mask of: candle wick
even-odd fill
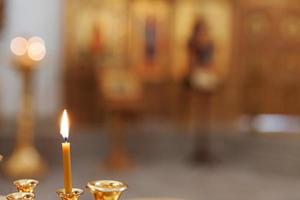
[[[64,142],[68,142],[68,138],[66,137],[62,138],[64,139]]]

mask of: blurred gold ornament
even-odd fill
[[[33,73],[36,68],[38,63],[45,55],[45,48],[44,43],[41,39],[37,37],[33,37],[28,40],[22,37],[15,37],[11,42],[11,50],[14,55],[14,63],[18,70],[21,75],[22,81],[21,108],[17,120],[17,132],[16,145],[10,158],[5,162],[4,166],[4,170],[6,174],[12,177],[20,177],[29,176],[33,177],[41,175],[45,169],[45,164],[43,160],[34,146],[33,143],[34,116],[33,111],[33,93],[32,89]],[[38,47],[35,45],[39,43]]]
[[[37,186],[39,182],[37,180],[31,179],[20,179],[13,182],[13,183],[16,187],[18,192],[23,192],[34,193],[34,190],[36,186]]]
[[[35,195],[32,193],[20,192],[16,192],[14,193],[8,194],[6,197],[7,200],[33,200],[35,199]]]

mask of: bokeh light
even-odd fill
[[[46,53],[46,49],[44,43],[44,42],[41,38],[37,37],[33,37],[28,40],[29,41],[28,52],[28,56],[33,60],[37,61],[41,60],[45,57]]]
[[[17,37],[13,39],[12,40],[10,46],[12,52],[16,55],[20,56],[25,54],[27,50],[28,46],[28,43],[26,39],[22,37]]]
[[[45,44],[44,40],[40,37],[36,36],[32,36],[34,37],[29,38],[28,43],[30,44],[31,43],[38,42],[44,44]]]

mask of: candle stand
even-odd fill
[[[81,195],[83,194],[83,190],[75,188],[72,189],[72,193],[68,194],[69,193],[65,193],[65,189],[63,188],[58,190],[56,191],[58,192],[56,192],[61,199],[62,200],[78,200]]]
[[[12,154],[9,158],[4,165],[4,170],[7,175],[13,177],[21,177],[28,176],[35,177],[40,175],[44,172],[45,168],[45,164],[43,160],[38,152],[34,146],[33,140],[34,132],[34,122],[32,86],[33,76],[33,72],[35,68],[34,64],[28,63],[18,63],[18,71],[21,75],[22,81],[21,108],[17,120],[17,127],[16,144]]]
[[[36,186],[37,186],[39,182],[37,180],[31,179],[20,179],[13,182],[14,186],[15,185],[18,192],[23,192],[34,193],[34,190]]]
[[[7,200],[33,200],[35,199],[35,195],[32,193],[20,192],[16,192],[14,193],[8,194],[6,197]]]
[[[126,125],[125,120],[126,119],[123,113],[121,111],[119,112],[115,112],[111,113],[110,118],[110,128],[109,133],[110,151],[108,156],[106,159],[105,163],[109,169],[116,170],[121,170],[130,168],[134,165],[131,157],[129,153],[128,152],[127,147],[125,143],[125,129]]]
[[[93,181],[88,183],[86,187],[88,188],[93,195],[95,200],[118,200],[123,192],[124,191],[127,189],[127,185],[123,183],[118,181],[108,180],[101,180],[99,181]]]
[[[119,200],[121,195],[128,187],[127,185],[121,182],[113,180],[100,180],[96,181],[92,181],[87,183],[86,187],[93,195],[95,200]],[[34,190],[38,183],[38,181],[33,179],[20,179],[13,182],[17,187],[18,192],[14,192],[7,195],[6,198],[8,200],[35,200],[35,194]],[[73,188],[71,193],[65,193],[65,189],[64,188],[56,190],[56,192],[60,200],[78,200],[83,193],[82,189]]]
[[[33,90],[32,86],[33,78],[33,73],[37,68],[38,61],[42,60],[45,55],[45,48],[43,40],[37,37],[33,37],[28,40],[21,37],[14,38],[11,43],[11,51],[15,54],[14,63],[18,71],[21,76],[22,82],[21,105],[20,111],[17,118],[16,143],[12,154],[4,164],[4,172],[11,177],[23,177],[27,176],[34,177],[41,175],[45,169],[45,163],[34,146],[34,124],[33,101]]]

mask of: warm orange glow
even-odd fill
[[[31,60],[35,61],[39,61],[43,59],[45,57],[46,53],[45,43],[43,39],[35,36],[36,37],[32,37],[28,40],[22,37],[17,37],[12,40],[10,46],[12,52],[17,56],[22,56],[26,54]]]
[[[37,37],[33,37],[28,40],[29,45],[28,46],[28,55],[31,59],[35,61],[39,61],[43,59],[45,57],[46,53],[46,49],[44,43],[44,42],[41,38]]]
[[[20,56],[24,55],[26,53],[28,46],[28,42],[25,38],[21,37],[17,37],[13,39],[12,40],[10,46],[11,50],[15,55]]]
[[[64,139],[68,139],[69,135],[69,121],[67,113],[66,109],[65,111],[64,109],[61,120],[60,132]]]

